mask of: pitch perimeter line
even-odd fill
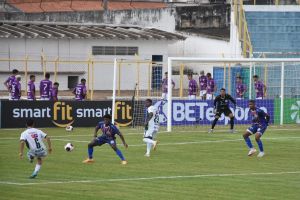
[[[274,175],[296,174],[300,174],[300,171],[292,171],[288,172],[270,172],[254,173],[256,172],[250,173],[230,174],[209,174],[189,175],[169,176],[148,177],[133,178],[113,179],[108,179],[88,180],[84,180],[64,181],[57,181],[39,182],[23,183],[4,181],[0,181],[0,184],[9,185],[27,186],[28,185],[39,185],[44,184],[42,185],[53,184],[59,184],[80,183],[86,183],[107,182],[114,182],[131,181],[152,180],[176,179],[194,178],[215,177],[226,177],[245,176],[249,176]]]
[[[159,134],[170,134],[170,135],[186,133],[206,133],[209,131],[199,130],[189,131],[185,130],[187,131],[177,131],[174,133],[172,132],[170,133],[166,131],[160,131]],[[71,132],[68,136],[68,133],[67,135],[49,136],[52,138],[56,138],[73,137],[79,137],[92,136],[91,134],[79,135],[73,135]],[[297,131],[300,129],[268,129],[268,131],[291,131],[295,130]],[[141,132],[136,132],[126,133],[123,135],[142,135],[144,134],[141,129]],[[19,139],[19,137],[12,137],[8,138],[0,138],[2,140],[8,140]],[[222,130],[214,130],[214,133],[225,133],[230,134]],[[237,134],[232,134],[232,135],[236,135]],[[240,133],[236,133],[238,134]]]
[[[166,146],[179,145],[196,144],[214,143],[232,142],[243,141],[245,140],[243,139],[229,139],[227,140],[215,140],[197,141],[186,142],[164,143],[159,143],[159,146]],[[281,140],[288,139],[286,140],[293,139],[300,139],[300,137],[280,137],[278,138],[264,138],[264,140]],[[89,143],[90,141],[75,140],[61,139],[53,139],[51,140],[59,141],[72,142],[85,143]],[[134,147],[145,146],[145,144],[135,144],[131,145],[127,145],[130,147]]]
[[[244,139],[240,138],[242,139],[235,139],[217,140],[210,140],[198,141],[184,142],[166,143],[160,143],[159,146],[166,146],[179,145],[196,144],[214,143],[232,142],[243,141]],[[72,142],[83,143],[88,143],[91,141],[83,140],[79,140],[65,139],[61,139],[51,138],[51,140],[56,141]],[[264,140],[285,140],[296,139],[300,139],[300,137],[279,137],[277,138],[264,138]],[[135,144],[131,145],[127,145],[130,147],[134,147],[145,146],[145,144]],[[11,140],[16,138],[3,138],[3,140]]]

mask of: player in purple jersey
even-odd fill
[[[236,99],[244,99],[244,95],[247,89],[246,90],[246,86],[242,83],[242,78],[239,76],[237,76],[236,79]]]
[[[264,99],[262,98],[266,97],[266,91],[267,89],[264,83],[260,80],[259,81],[259,77],[258,75],[254,75],[253,78],[254,82],[254,86],[256,94],[256,99]]]
[[[252,118],[252,126],[248,128],[244,134],[243,135],[245,141],[247,145],[250,150],[249,151],[248,156],[251,156],[256,153],[256,149],[253,146],[249,137],[250,135],[255,134],[255,139],[258,145],[260,152],[257,157],[263,157],[264,155],[264,151],[262,142],[260,139],[266,130],[270,119],[270,116],[261,109],[256,107],[255,102],[255,100],[250,100],[249,102],[249,106]]]
[[[190,73],[188,75],[189,84],[188,95],[188,99],[191,100],[195,100],[196,98],[196,97],[198,90],[198,86],[197,81],[193,79],[193,75],[194,74]]]
[[[40,82],[40,94],[41,100],[50,100],[52,87],[52,82],[48,79],[50,79],[50,73],[46,73],[45,75],[45,79]]]
[[[216,90],[216,86],[214,80],[211,75],[211,73],[207,73],[207,90],[206,99],[208,100],[212,100],[213,98],[214,93]]]
[[[51,92],[51,100],[54,101],[58,101],[58,91],[59,83],[58,82],[54,82],[53,85]]]
[[[27,99],[31,101],[35,100],[36,99],[35,94],[35,83],[34,85],[35,79],[35,75],[30,75],[30,79],[27,86]]]
[[[21,94],[21,85],[20,80],[21,82],[21,77],[20,75],[16,75],[16,77],[15,81],[12,82],[11,89],[11,99],[9,100],[13,100],[15,101],[20,100]]]
[[[79,101],[83,101],[86,97],[87,92],[85,84],[86,84],[86,79],[82,78],[81,81],[81,83],[77,84],[77,85],[74,89],[72,93],[75,95],[75,100]]]
[[[4,85],[9,93],[9,99],[11,99],[11,86],[13,81],[15,81],[16,77],[15,79],[16,75],[20,72],[16,69],[13,69],[12,71],[12,75],[8,77],[6,81],[5,80]]]
[[[168,72],[165,72],[165,77],[162,81],[162,87],[161,85],[162,89],[162,99],[165,100],[167,99],[168,89]],[[172,81],[172,89],[176,88],[175,87],[175,84],[173,80]]]
[[[202,100],[206,100],[207,86],[207,75],[206,77],[204,71],[202,71],[201,70],[199,79],[200,91],[200,97]]]
[[[96,146],[100,146],[104,144],[106,144],[110,145],[113,150],[114,150],[121,160],[121,164],[125,165],[127,162],[124,157],[121,151],[117,148],[116,139],[115,135],[118,135],[122,141],[122,142],[126,149],[128,146],[122,134],[119,130],[115,125],[111,123],[111,115],[107,114],[103,116],[104,122],[99,122],[96,127],[94,133],[94,138],[88,145],[88,157],[90,157],[82,162],[85,163],[92,163],[94,162],[93,157],[93,148]],[[102,132],[102,136],[97,137],[97,133],[100,128]]]

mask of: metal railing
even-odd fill
[[[235,24],[237,27],[239,39],[241,41],[242,45],[242,51],[243,55],[246,59],[247,56],[248,58],[252,57],[253,53],[253,50],[247,24],[245,13],[243,6],[243,0],[234,0],[233,6],[234,12]]]

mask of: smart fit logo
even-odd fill
[[[115,106],[116,110],[114,118],[116,119],[115,121],[117,125],[122,126],[127,126],[131,124],[132,122],[132,109],[131,105],[127,102],[119,101],[117,101]]]
[[[72,114],[72,106],[69,105],[64,102],[55,102],[53,106],[53,119],[52,121],[56,126],[61,127],[66,127],[72,124],[74,121]]]

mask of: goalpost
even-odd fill
[[[161,84],[165,71],[163,70],[163,66],[162,62],[159,62],[145,59],[141,59],[136,56],[136,59],[114,59],[114,64],[113,83],[112,88],[113,92],[112,97],[112,108],[113,122],[120,126],[128,126],[134,128],[143,128],[145,120],[146,115],[146,111],[144,103],[146,99],[150,98],[158,109],[162,108],[161,107],[162,102],[163,104],[161,90],[162,92]],[[166,127],[167,126],[162,126],[162,129]]]
[[[267,104],[266,106],[274,116],[271,123],[280,125],[287,124],[300,124],[300,58],[295,58],[291,59],[279,58],[270,59],[264,58],[243,58],[239,59],[225,58],[205,58],[183,57],[168,57],[168,72],[169,74],[168,81],[167,118],[167,131],[170,132],[176,123],[174,120],[175,107],[173,102],[175,98],[172,92],[171,84],[172,80],[172,72],[175,70],[180,71],[181,80],[184,71],[189,71],[196,76],[195,80],[199,83],[197,74],[198,74],[200,70],[209,70],[213,75],[216,82],[222,80],[220,86],[226,88],[227,92],[233,96],[234,90],[233,86],[235,77],[238,73],[237,71],[242,74],[244,80],[247,84],[248,95],[244,96],[245,100],[242,100],[236,104],[242,103],[245,108],[246,100],[255,99],[255,93],[252,76],[257,74],[267,87],[267,95],[264,100],[257,100],[261,106]],[[188,112],[185,109],[193,103],[194,103],[194,109],[188,113],[195,121],[196,119],[195,115],[198,112],[203,114],[203,108],[197,104],[202,101],[197,96],[196,100],[183,100],[190,103],[183,108],[184,112]],[[246,108],[244,111],[244,120],[238,121],[237,124],[241,123],[242,124],[248,120]],[[223,70],[221,76],[216,77],[218,69]],[[208,121],[204,121],[202,125],[209,125]],[[188,124],[188,121],[178,124],[183,125]],[[211,105],[212,100],[207,100],[205,101]],[[183,94],[178,99],[184,99]],[[242,111],[233,111],[234,114]],[[181,88],[179,94],[183,93]],[[215,93],[218,94],[219,87]],[[233,67],[238,65],[241,67]],[[183,71],[181,67],[185,68]]]

